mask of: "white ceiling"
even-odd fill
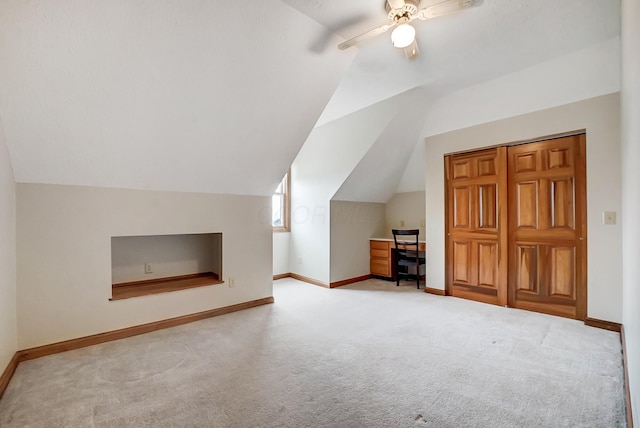
[[[330,121],[417,86],[426,86],[434,96],[500,76],[567,53],[590,46],[598,42],[618,36],[620,32],[620,0],[484,0],[480,6],[464,10],[428,21],[414,21],[421,55],[415,62],[408,62],[401,51],[392,47],[388,34],[384,34],[360,46],[358,55],[345,75],[319,123]],[[347,39],[383,24],[387,21],[383,0],[282,0],[329,28],[336,28],[339,35]],[[421,8],[442,0],[421,0]],[[351,26],[340,25],[355,21]]]
[[[310,132],[354,55],[330,50],[318,53],[308,47],[327,31],[324,27],[278,0],[238,2],[190,0],[121,0],[95,1],[3,0],[0,4],[0,113],[16,181],[183,191],[271,195]]]
[[[316,123],[321,125],[416,87],[429,99],[614,38],[619,34],[620,0],[484,0],[482,6],[417,24],[421,56],[413,63],[392,47],[386,34],[345,52],[335,48],[341,37],[346,39],[386,22],[382,0],[252,0],[241,2],[190,0],[122,0],[79,2],[72,0],[3,0],[0,4],[0,117],[17,181],[185,191],[270,195]],[[398,126],[394,138],[402,140],[404,126]],[[420,7],[439,1],[423,0]],[[417,139],[414,130],[406,138]]]

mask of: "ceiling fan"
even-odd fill
[[[361,34],[338,45],[339,49],[344,50],[355,45],[360,42],[386,32],[393,28],[391,38],[393,46],[404,50],[405,53],[409,60],[415,60],[418,56],[419,52],[417,43],[415,37],[415,28],[410,24],[414,19],[427,20],[454,12],[463,9],[477,6],[484,0],[446,0],[418,10],[419,0],[385,0],[385,6],[387,16],[390,22],[381,26]]]

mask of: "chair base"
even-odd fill
[[[403,275],[407,281],[414,280],[416,281],[416,285],[417,289],[420,289],[420,276],[416,277],[415,275]],[[396,286],[399,286],[400,284],[400,276],[403,274],[397,274],[396,279]]]

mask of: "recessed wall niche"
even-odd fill
[[[205,233],[199,234],[154,235],[140,236],[116,236],[111,238],[112,284],[112,300],[117,300],[146,295],[173,291],[222,283],[222,233]]]

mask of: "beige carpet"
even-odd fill
[[[373,280],[330,290],[286,279],[273,283],[277,303],[158,332],[21,363],[0,404],[0,427],[498,427],[625,427],[623,383],[620,342],[616,333],[588,327],[577,321],[427,294],[410,283],[397,288],[395,283]]]

